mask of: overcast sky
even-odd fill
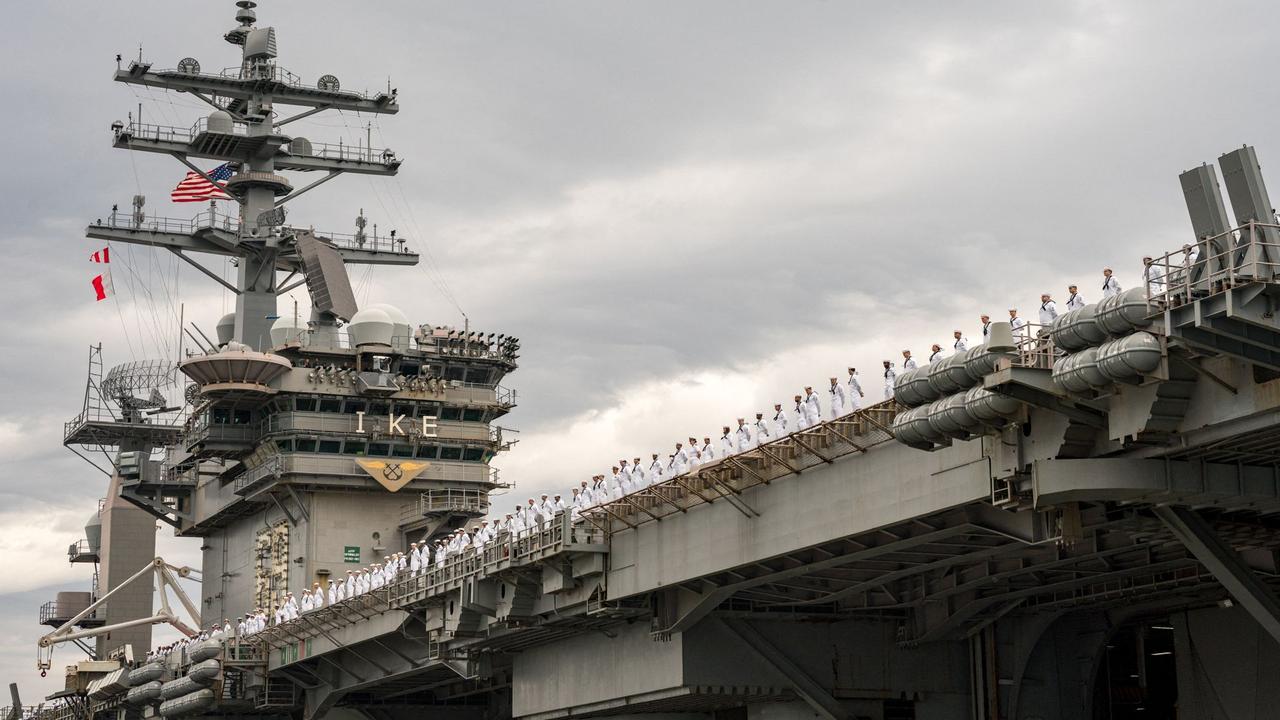
[[[348,88],[398,87],[401,114],[375,119],[327,114],[293,127],[314,141],[362,142],[367,133],[406,161],[397,179],[339,178],[292,204],[290,222],[349,233],[361,207],[383,234],[393,227],[430,260],[417,268],[352,270],[359,301],[396,303],[414,323],[461,324],[522,337],[521,369],[505,383],[519,390],[519,409],[501,423],[521,430],[517,447],[496,463],[515,488],[500,504],[567,487],[625,457],[647,454],[771,405],[855,363],[871,398],[880,398],[879,363],[907,346],[922,354],[957,328],[976,336],[978,314],[1021,306],[1032,319],[1040,291],[1062,295],[1071,281],[1095,301],[1103,265],[1113,265],[1125,287],[1135,282],[1141,254],[1170,251],[1191,238],[1176,174],[1243,143],[1256,144],[1263,165],[1280,156],[1274,79],[1277,6],[1273,3],[955,2],[337,2],[266,0],[259,9],[260,24],[278,26],[281,64],[309,81],[331,72]],[[30,702],[56,685],[33,675],[37,605],[60,589],[88,589],[88,573],[63,555],[105,490],[105,478],[60,446],[62,423],[80,410],[88,344],[102,342],[107,365],[176,353],[178,308],[208,332],[232,302],[213,283],[157,251],[120,247],[114,256],[115,299],[94,303],[83,225],[142,192],[151,215],[190,216],[194,208],[169,204],[166,194],[185,171],[174,160],[111,149],[109,124],[142,106],[143,121],[186,127],[206,112],[197,100],[110,82],[117,53],[169,67],[192,55],[208,70],[235,65],[239,55],[220,36],[234,24],[232,2],[122,2],[39,2],[11,14],[0,86],[6,98],[0,280],[12,312],[0,345],[7,396],[0,413],[0,681],[20,681]],[[194,562],[198,543],[161,532],[161,553]],[[63,648],[54,667],[75,659]]]

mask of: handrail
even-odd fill
[[[1154,258],[1149,268],[1143,268],[1149,309],[1153,314],[1169,307],[1175,307],[1224,292],[1233,287],[1256,282],[1275,282],[1280,280],[1280,223],[1250,222],[1222,233],[1204,238]]]

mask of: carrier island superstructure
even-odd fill
[[[72,559],[100,561],[99,605],[52,611],[46,645],[97,638],[89,659],[67,667],[67,691],[26,716],[107,718],[219,716],[525,718],[647,716],[655,720],[836,718],[1265,718],[1280,706],[1280,604],[1276,598],[1280,497],[1280,325],[1275,318],[1280,233],[1253,147],[1240,147],[1179,177],[1192,226],[1153,262],[1152,282],[1022,331],[994,322],[986,344],[899,377],[896,396],[663,481],[574,518],[567,515],[250,636],[212,639],[155,663],[143,660],[150,622],[181,616],[169,593],[181,569],[153,560],[148,530],[156,517],[203,544],[202,591],[190,609],[204,626],[264,605],[480,516],[497,481],[487,462],[505,443],[491,423],[513,404],[498,382],[516,366],[518,340],[408,323],[393,307],[356,309],[342,263],[416,261],[402,243],[316,232],[285,221],[279,205],[300,192],[276,171],[394,173],[400,161],[389,151],[319,145],[280,132],[294,118],[330,108],[395,113],[397,93],[351,94],[329,76],[309,87],[276,65],[274,30],[256,26],[253,3],[243,1],[227,40],[243,49],[243,64],[230,73],[207,74],[190,58],[163,72],[140,60],[118,70],[116,80],[190,92],[216,107],[191,130],[120,124],[113,131],[117,147],[237,163],[229,189],[241,202],[239,217],[204,215],[186,225],[132,215],[90,225],[89,237],[237,257],[236,310],[178,369],[191,386],[185,423],[163,424],[165,367],[141,362],[92,375],[83,413],[68,425],[67,445],[106,450],[113,460],[100,540],[72,546]],[[274,296],[294,280],[305,280],[315,309],[305,324],[276,314]],[[154,618],[150,584],[133,595],[122,579],[149,573],[160,581]],[[307,108],[282,119],[275,107]],[[140,622],[104,637],[104,627]]]

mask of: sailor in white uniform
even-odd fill
[[[769,427],[763,417],[763,413],[757,412],[755,418],[753,431],[754,435],[754,445],[757,446],[767,443],[774,439],[771,435]]]
[[[1087,302],[1079,295],[1077,286],[1075,284],[1068,286],[1069,296],[1065,304],[1065,306],[1068,312],[1084,307]]]
[[[690,436],[688,439],[688,444],[685,448],[686,464],[691,470],[707,461],[701,460],[698,441],[696,437]]]
[[[632,478],[633,486],[638,490],[642,489],[648,485],[646,474],[642,464],[642,458],[638,456],[633,458],[632,469]]]
[[[1009,308],[1011,330],[1016,343],[1019,337],[1025,337],[1027,332],[1025,328],[1027,324],[1025,320],[1019,316],[1017,308]]]
[[[1050,294],[1045,293],[1041,295],[1041,304],[1039,310],[1039,323],[1041,326],[1041,333],[1048,332],[1049,327],[1059,315],[1056,304],[1051,298]]]
[[[822,420],[822,410],[819,397],[811,386],[805,386],[805,392],[806,396],[805,401],[809,424],[811,426],[819,424]]]
[[[891,400],[894,396],[894,387],[896,380],[896,372],[890,360],[883,361],[884,373],[884,400]]]
[[[931,347],[931,354],[928,359],[926,364],[931,365],[942,359],[942,350],[940,344],[934,343]]]
[[[969,339],[963,335],[962,331],[957,329],[953,333],[954,342],[953,343],[953,354],[959,354],[965,352],[969,347]]]
[[[730,426],[722,426],[722,436],[720,439],[721,451],[720,456],[723,458],[736,454],[737,450],[734,442],[730,435]]]
[[[848,367],[848,377],[846,381],[847,396],[850,410],[857,410],[861,408],[861,400],[865,395],[861,387],[859,376],[855,367]]]
[[[1113,277],[1113,272],[1111,268],[1104,268],[1103,272],[1104,278],[1104,282],[1102,286],[1102,294],[1103,298],[1109,297],[1120,294],[1122,290],[1117,280]]]
[[[646,479],[647,485],[654,485],[662,482],[664,473],[661,461],[660,462],[658,453],[652,453],[652,461],[647,472]]]
[[[737,418],[738,426],[735,432],[735,439],[736,447],[738,452],[744,452],[752,448],[752,436],[744,418]]]
[[[675,442],[675,451],[672,456],[671,465],[672,473],[671,477],[679,476],[688,470],[685,453],[683,451],[683,442]]]
[[[1143,276],[1149,296],[1162,295],[1165,291],[1165,272],[1162,267],[1154,263],[1150,256],[1144,256],[1143,261],[1144,267]]]
[[[772,419],[773,426],[772,435],[775,439],[785,436],[788,432],[788,425],[786,415],[780,403],[776,403],[774,406],[775,413]]]
[[[989,341],[990,327],[991,322],[989,314],[983,314],[979,317],[982,324],[982,344],[984,345]]]
[[[844,387],[836,377],[830,377],[830,393],[831,397],[830,404],[831,417],[833,420],[842,417],[846,412],[846,392]]]
[[[797,431],[803,430],[809,427],[807,407],[801,395],[795,395],[794,400],[795,426]]]
[[[903,350],[902,353],[903,359],[903,363],[902,367],[904,371],[913,370],[917,368],[917,364],[915,360],[912,356],[910,350]]]
[[[713,463],[716,459],[716,452],[710,437],[705,437],[699,449],[699,454],[700,460],[704,465]]]

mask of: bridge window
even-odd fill
[[[465,376],[465,369],[461,367],[448,367],[445,371],[445,380],[453,380],[462,381]]]
[[[462,455],[462,447],[450,447],[446,446],[441,448],[440,455],[440,459],[445,460],[460,460]]]
[[[367,403],[362,400],[347,400],[345,403],[343,413],[354,415],[358,412],[363,412],[367,411]]]
[[[344,443],[343,453],[349,455],[361,455],[365,453],[367,445],[364,441],[355,441],[349,440]]]
[[[464,421],[477,422],[483,421],[484,410],[478,409],[467,409],[463,411],[462,418]]]
[[[368,447],[368,454],[371,456],[386,456],[390,454],[390,449],[391,447],[389,443],[370,443]]]
[[[416,457],[422,459],[432,459],[437,458],[438,446],[432,445],[420,445],[417,450]]]
[[[410,404],[399,403],[393,406],[393,413],[396,415],[403,415],[406,417],[413,417],[415,413],[415,405]]]
[[[481,460],[483,455],[483,450],[479,448],[466,448],[463,453],[462,460],[467,461],[475,462]]]
[[[403,457],[408,458],[413,457],[414,449],[412,445],[404,444],[396,444],[392,446],[392,455],[395,457]]]
[[[312,397],[304,398],[301,397],[296,399],[295,403],[297,411],[315,411],[317,406],[317,399]]]
[[[390,406],[388,403],[380,402],[375,402],[370,405],[368,414],[374,416],[386,416],[390,414],[389,412]]]
[[[335,454],[339,453],[341,448],[341,441],[333,440],[321,440],[318,444],[318,452],[322,453]]]
[[[489,381],[490,373],[488,369],[473,369],[466,372],[466,382],[478,384],[487,384]]]
[[[439,415],[439,419],[444,420],[456,421],[461,419],[461,409],[457,407],[449,407],[443,407]]]
[[[321,398],[319,402],[319,411],[322,412],[337,413],[341,412],[341,400],[337,398]]]
[[[312,439],[300,438],[295,441],[295,447],[298,452],[315,452],[317,447],[317,439]]]

